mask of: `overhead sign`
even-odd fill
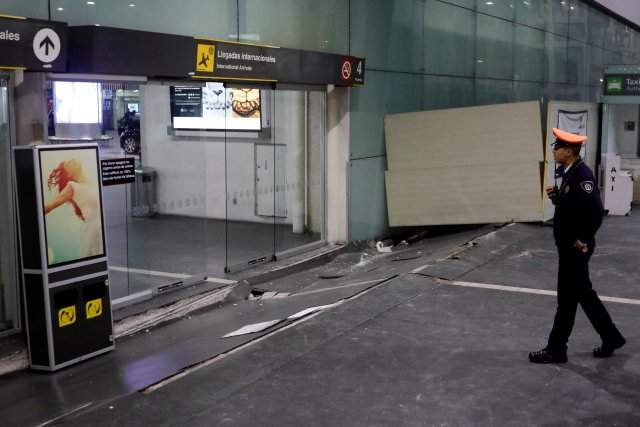
[[[627,95],[636,96],[640,96],[640,74],[606,74],[604,80],[605,85],[604,90],[604,95],[618,95],[623,96]]]
[[[28,19],[26,18],[0,16],[0,68],[6,68],[39,71],[55,71],[62,72],[66,71],[66,57],[67,27],[66,23]]]
[[[364,58],[260,45],[201,39],[196,39],[197,49],[195,57],[196,68],[188,73],[195,78],[217,78],[227,80],[242,80],[313,84],[360,85],[364,84]],[[208,44],[202,43],[208,40]]]
[[[299,84],[330,84],[346,86],[364,84],[365,59],[353,56],[209,39],[106,27],[82,26],[69,28],[68,73],[139,75],[155,78],[201,79],[244,82],[248,81]],[[122,40],[127,40],[127,49],[122,49]]]

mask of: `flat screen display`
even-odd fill
[[[54,84],[55,106],[55,121],[62,124],[71,123],[101,123],[101,93],[99,83],[81,82],[66,82],[56,81]]]
[[[39,153],[46,245],[48,266],[52,267],[103,256],[105,255],[101,192],[100,191],[97,146],[82,148],[40,149]]]
[[[225,88],[223,83],[207,82],[204,87],[181,86],[170,86],[170,95],[172,122],[172,127],[177,130],[222,130],[245,131],[261,131],[261,95],[259,89]]]

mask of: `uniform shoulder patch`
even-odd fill
[[[588,193],[592,193],[592,192],[594,188],[594,183],[591,181],[583,181],[580,185],[585,192]]]

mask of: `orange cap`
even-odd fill
[[[581,144],[589,138],[586,136],[578,135],[574,134],[554,128],[553,127],[553,132],[557,139],[569,145],[574,145],[576,146]]]

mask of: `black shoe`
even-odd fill
[[[564,363],[568,361],[566,353],[552,353],[550,350],[544,349],[536,352],[531,352],[529,355],[529,360],[534,363]]]
[[[611,356],[615,350],[620,348],[626,344],[626,338],[620,337],[617,341],[608,343],[604,343],[599,347],[593,350],[593,356],[597,358],[607,358]]]

